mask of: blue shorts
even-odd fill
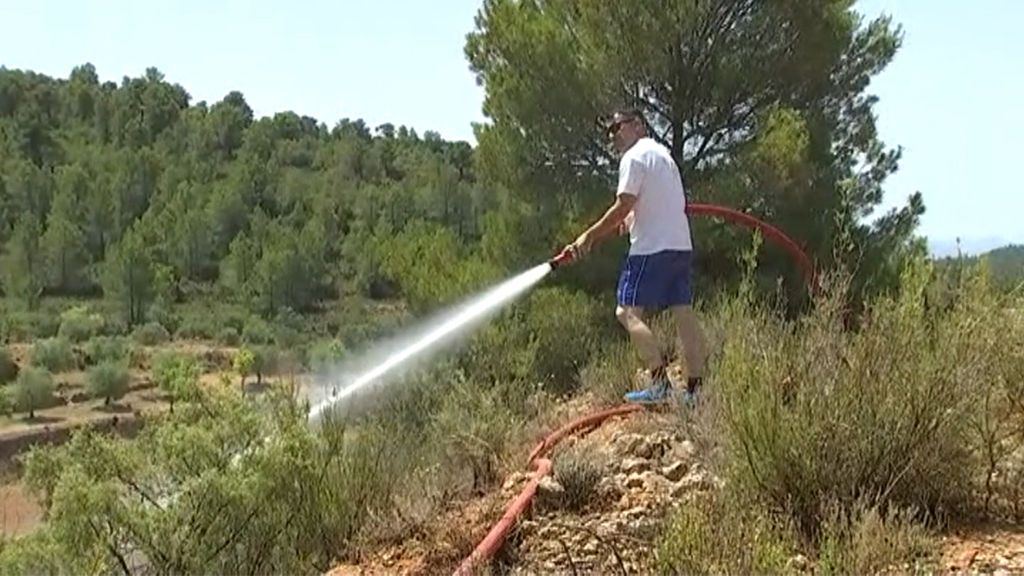
[[[622,306],[630,306],[659,309],[675,306],[692,304],[691,269],[692,252],[688,251],[668,250],[652,254],[627,256],[622,266],[617,289],[617,303]]]

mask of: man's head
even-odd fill
[[[646,135],[646,126],[642,113],[636,109],[622,109],[614,112],[607,127],[607,134],[616,151],[621,154],[633,146],[638,140]]]

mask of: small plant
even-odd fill
[[[556,459],[554,463],[553,474],[554,480],[564,488],[563,504],[566,509],[575,512],[580,512],[594,501],[598,493],[598,484],[603,476],[604,470],[599,454],[594,450],[581,450],[576,449],[567,451]]]
[[[263,345],[272,343],[274,340],[274,333],[269,324],[261,318],[256,316],[252,316],[245,321],[242,333],[242,341],[247,344],[252,345]]]
[[[36,367],[46,368],[50,372],[56,373],[77,369],[77,361],[70,343],[66,339],[58,337],[38,341],[33,346],[31,354],[31,364]]]
[[[83,342],[100,333],[104,326],[104,320],[100,314],[90,312],[86,306],[76,306],[67,310],[60,315],[60,326],[58,332],[58,336],[74,343]]]
[[[52,399],[55,387],[52,375],[44,368],[33,366],[21,371],[12,391],[13,403],[16,409],[21,412],[27,412],[29,419],[34,419],[36,410],[47,406]]]
[[[136,341],[145,346],[156,346],[165,343],[170,339],[170,335],[166,329],[160,324],[155,322],[151,322],[141,326],[135,330],[134,335]]]
[[[346,349],[341,340],[337,339],[326,341],[322,341],[315,344],[310,350],[308,354],[308,367],[315,372],[322,372],[328,369],[332,365],[343,358],[346,353]]]
[[[238,331],[233,327],[229,326],[221,329],[216,339],[224,346],[237,346],[240,342],[240,337]]]
[[[94,398],[104,398],[104,405],[110,405],[111,401],[121,399],[129,389],[130,377],[128,370],[121,364],[107,361],[90,369],[87,375],[87,389]]]
[[[240,385],[243,395],[245,390],[245,380],[249,374],[251,374],[254,367],[256,358],[254,352],[248,348],[243,348],[236,353],[233,359],[232,366],[234,370],[240,379]]]
[[[9,351],[5,348],[0,348],[0,385],[6,384],[12,382],[17,378],[19,370],[18,367],[13,360]]]
[[[178,399],[186,396],[192,392],[191,387],[195,386],[201,372],[199,364],[193,356],[179,352],[169,351],[162,351],[155,358],[153,363],[152,374],[154,382],[169,398],[169,409],[173,414],[174,408],[174,402]]]
[[[96,365],[108,362],[127,362],[131,355],[132,350],[131,343],[126,337],[120,336],[99,336],[91,339],[84,346],[86,365]]]

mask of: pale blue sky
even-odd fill
[[[444,137],[472,140],[471,122],[482,120],[480,108],[483,94],[468,69],[463,50],[465,36],[472,28],[480,0],[421,0],[245,2],[239,0],[133,1],[0,0],[0,65],[65,77],[75,65],[92,61],[104,81],[139,75],[150,65],[159,68],[169,80],[185,87],[196,100],[216,101],[233,88],[242,91],[258,116],[290,109],[333,125],[341,117],[363,118],[372,126],[386,122],[440,132]],[[1024,20],[1024,0],[859,0],[857,7],[871,17],[885,11],[905,27],[905,44],[893,63],[869,89],[882,98],[876,109],[884,141],[905,147],[900,172],[888,181],[885,206],[901,202],[916,189],[923,192],[927,209],[921,229],[942,252],[959,235],[969,248],[1024,241],[1024,192],[1014,168],[1021,150],[1017,137],[1024,132],[1024,35],[1019,34],[1019,23]]]

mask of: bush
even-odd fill
[[[130,387],[130,376],[126,367],[121,364],[107,361],[90,369],[87,375],[87,391],[95,398],[104,398],[106,406],[113,400],[117,400],[123,397]]]
[[[224,346],[238,346],[240,342],[240,337],[238,332],[234,327],[227,326],[220,330],[217,336],[217,341]]]
[[[0,348],[0,385],[6,384],[12,382],[17,378],[19,370],[10,353],[6,348]]]
[[[307,364],[310,370],[320,373],[326,371],[333,365],[342,359],[346,354],[346,349],[342,341],[338,339],[317,342],[309,351],[307,357]]]
[[[0,318],[0,340],[8,339],[17,342],[24,342],[56,336],[59,330],[60,320],[58,316],[40,311],[31,311],[17,310],[4,313]]]
[[[1024,371],[1021,353],[1013,351],[1024,345],[1024,326],[1011,326],[1001,301],[978,279],[967,283],[948,309],[930,308],[926,298],[930,270],[922,263],[906,269],[899,292],[868,304],[855,329],[849,329],[841,276],[808,316],[790,324],[773,311],[753,304],[748,290],[722,307],[715,322],[725,330],[724,344],[709,382],[704,414],[711,427],[708,437],[721,439],[723,475],[748,500],[787,513],[804,539],[820,544],[831,517],[856,518],[856,510],[913,511],[918,522],[938,521],[979,508],[974,495],[986,493],[989,466],[984,465],[993,440],[1006,434],[984,434],[1012,407],[1007,382],[1015,382]]]
[[[524,386],[540,385],[550,392],[560,395],[575,390],[579,384],[581,369],[589,362],[605,336],[597,307],[592,299],[582,293],[557,287],[539,289],[492,324],[486,327],[473,339],[468,351],[463,356],[463,366],[467,374],[485,381],[518,381]]]
[[[192,387],[199,377],[202,371],[198,360],[192,355],[180,352],[164,350],[158,353],[154,358],[152,372],[153,381],[169,398],[172,412],[175,400],[187,396],[194,391]]]
[[[60,315],[60,326],[58,332],[58,336],[74,343],[83,342],[100,333],[104,327],[104,321],[101,315],[90,312],[86,306],[76,306],[67,310]]]
[[[0,552],[0,572],[81,574],[120,564],[118,560],[145,552],[148,568],[157,573],[237,574],[258,572],[292,574],[323,571],[351,548],[363,526],[389,502],[394,482],[391,470],[398,462],[389,439],[372,434],[351,435],[343,426],[311,431],[301,410],[278,395],[258,404],[212,389],[199,400],[152,421],[133,439],[81,430],[66,443],[34,449],[25,459],[25,482],[44,504],[47,521],[33,536],[8,543]],[[105,534],[78,528],[99,523],[119,538],[109,539]],[[192,529],[180,531],[181,519],[186,517]],[[162,500],[159,511],[151,502],[154,497]]]
[[[27,412],[30,419],[35,417],[35,411],[49,406],[53,398],[55,386],[52,376],[46,369],[33,366],[21,371],[11,392],[14,406],[19,412]]]
[[[33,346],[31,354],[31,364],[36,367],[46,368],[50,372],[57,373],[77,369],[78,365],[75,355],[70,343],[65,338],[55,337],[38,341]]]
[[[128,338],[121,336],[98,336],[88,341],[84,346],[85,360],[86,365],[96,365],[107,362],[126,363],[129,361],[132,351],[132,346]]]
[[[245,323],[242,332],[242,340],[245,344],[256,345],[262,345],[271,344],[274,340],[274,334],[269,324],[264,320],[256,316],[250,316]]]
[[[785,521],[768,514],[758,507],[736,500],[734,493],[728,491],[722,494],[713,492],[688,499],[670,517],[656,543],[654,562],[657,572],[663,574],[783,574],[788,560],[797,549],[798,540]]]
[[[161,324],[153,322],[149,322],[137,328],[133,335],[136,341],[144,346],[157,346],[167,342],[170,338],[170,334]]]
[[[581,511],[594,502],[598,494],[598,485],[604,474],[604,462],[598,460],[602,456],[595,450],[589,450],[571,449],[560,455],[554,460],[553,469],[553,479],[563,487],[564,491],[562,506],[570,511],[577,512]]]

